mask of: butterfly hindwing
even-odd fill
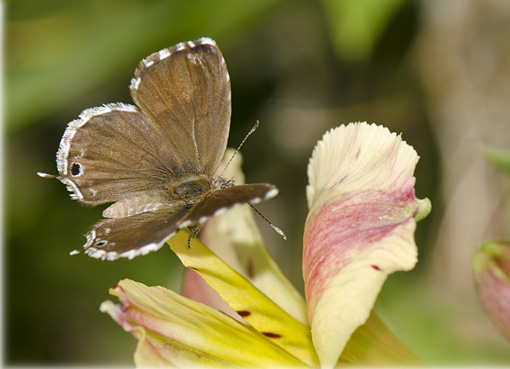
[[[132,258],[159,249],[165,241],[180,229],[191,225],[204,223],[209,218],[236,205],[246,203],[257,203],[276,196],[278,192],[275,186],[267,184],[245,184],[212,191],[208,194],[198,203],[192,207],[179,206],[144,212],[129,216],[104,220],[97,224],[87,235],[87,242],[84,247],[84,252],[93,257],[111,260],[121,257]]]
[[[88,241],[84,246],[84,252],[93,257],[103,259],[114,260],[120,257],[132,258],[159,249],[169,237],[176,233],[178,230],[191,224],[183,220],[190,209],[183,207],[173,207],[153,211],[145,212],[130,216],[104,220],[95,225],[93,229],[86,235]]]
[[[268,184],[261,183],[259,184],[244,184],[225,188],[214,191],[210,193],[200,202],[194,205],[186,217],[190,221],[201,223],[213,216],[238,204],[248,203],[255,204],[266,200],[276,196],[279,192],[275,186]]]

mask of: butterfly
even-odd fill
[[[152,54],[140,62],[131,81],[130,92],[136,105],[114,103],[84,110],[77,119],[69,123],[61,140],[57,155],[57,175],[38,173],[43,178],[56,178],[66,185],[72,198],[89,205],[112,203],[103,213],[104,218],[86,234],[86,242],[82,249],[74,250],[71,254],[83,252],[94,258],[113,260],[123,257],[130,259],[159,249],[166,240],[182,228],[204,223],[207,219],[236,205],[246,203],[254,204],[276,196],[278,192],[276,187],[267,183],[235,185],[234,180],[215,175],[225,153],[230,126],[231,106],[230,80],[225,61],[214,40],[205,37],[194,41],[183,42]]]

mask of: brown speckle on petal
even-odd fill
[[[251,315],[251,312],[250,311],[242,310],[238,310],[240,311],[236,311],[238,315],[239,314],[242,317],[247,317]]]
[[[276,333],[270,332],[261,332],[263,335],[269,338],[281,338],[281,335]]]

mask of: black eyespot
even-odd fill
[[[98,240],[97,242],[96,240],[95,246],[100,247],[106,246],[108,242],[109,241],[103,240]]]
[[[80,164],[78,163],[72,163],[71,168],[71,175],[73,176],[77,176],[81,174],[82,172],[82,168]]]

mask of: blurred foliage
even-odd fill
[[[263,221],[259,224],[272,254],[298,288],[302,288],[301,265],[301,242],[306,210],[305,191],[307,162],[314,145],[325,131],[342,123],[361,120],[386,125],[392,131],[403,132],[403,137],[422,156],[416,172],[418,198],[430,197],[435,209],[418,227],[416,236],[421,261],[414,271],[389,277],[376,308],[405,344],[426,364],[499,365],[510,363],[508,344],[496,334],[471,292],[443,292],[443,281],[431,274],[436,234],[444,211],[441,165],[443,161],[438,150],[439,125],[431,123],[431,107],[436,101],[420,76],[420,62],[425,59],[415,52],[423,37],[424,2],[395,0],[374,1],[360,0],[219,0],[215,1],[147,0],[12,0],[5,4],[5,149],[5,231],[6,320],[5,344],[6,362],[11,365],[131,365],[136,341],[98,310],[100,303],[108,297],[108,289],[125,277],[148,284],[179,288],[182,267],[168,247],[140,258],[110,262],[98,261],[82,255],[71,257],[67,253],[83,244],[85,230],[101,218],[101,208],[85,208],[70,200],[62,183],[37,178],[36,171],[55,173],[54,156],[66,124],[84,109],[110,102],[131,102],[128,87],[136,65],[144,56],[178,42],[208,36],[216,40],[228,64],[232,84],[233,114],[229,146],[237,146],[257,118],[262,124],[242,149],[247,180],[275,183],[281,194],[277,198],[260,205],[257,209],[286,232],[289,240],[285,243]],[[446,267],[455,272],[454,262]]]
[[[492,148],[488,147],[484,147],[482,150],[484,157],[493,164],[500,169],[504,171],[508,174],[510,174],[510,151],[506,150]]]
[[[194,39],[205,33],[223,34],[242,33],[263,12],[267,12],[276,2],[272,0],[244,2],[229,0],[214,2],[205,0],[189,2],[179,1],[87,1],[65,1],[41,2],[16,2],[9,5],[7,11],[8,18],[7,33],[14,38],[7,45],[7,87],[10,92],[7,96],[7,132],[20,130],[75,99],[123,68],[132,66],[132,60],[139,58],[140,52],[150,54],[154,48],[161,49],[170,43],[189,38]],[[25,108],[27,99],[33,102],[30,109]],[[211,22],[219,18],[222,22]]]
[[[392,20],[394,13],[398,11],[404,0],[381,0],[377,1],[367,0],[322,0],[330,31],[330,35],[335,50],[341,58],[351,61],[362,61],[367,59],[370,55],[376,43],[383,33],[388,23]]]

